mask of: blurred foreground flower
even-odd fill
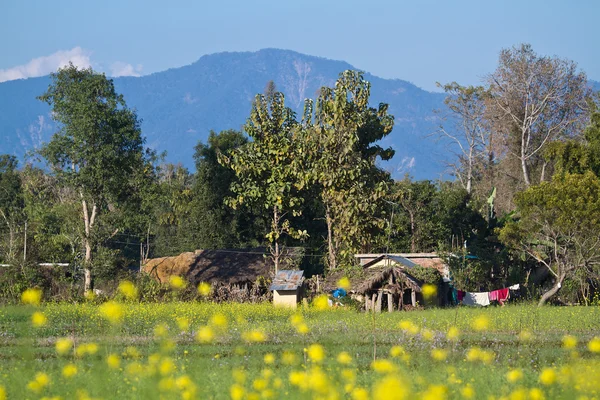
[[[30,390],[36,393],[40,393],[44,388],[50,384],[50,379],[48,375],[44,373],[40,372],[36,374],[35,379],[29,382],[27,386]]]
[[[337,286],[347,291],[350,290],[351,286],[350,280],[346,277],[342,277],[337,283]]]
[[[556,371],[552,368],[544,368],[540,374],[539,379],[540,383],[544,385],[551,385],[556,382],[557,376]]]
[[[66,378],[70,378],[77,374],[77,367],[73,364],[68,364],[64,366],[62,370],[62,375]]]
[[[119,283],[118,289],[120,293],[124,295],[127,299],[132,300],[136,299],[138,296],[138,291],[134,284],[130,281],[124,280]]]
[[[36,327],[41,327],[47,324],[47,317],[41,312],[37,311],[32,314],[31,321],[33,326]]]
[[[600,353],[600,337],[593,337],[588,344],[588,348],[591,352],[596,353]]]
[[[42,292],[41,290],[36,288],[31,288],[33,289],[28,289],[23,292],[21,296],[21,301],[25,304],[29,304],[37,306],[40,304],[42,296]]]
[[[198,292],[201,296],[206,297],[210,295],[212,290],[212,288],[210,284],[206,282],[203,282],[198,285]]]
[[[170,287],[174,290],[179,290],[184,289],[186,285],[186,281],[180,276],[178,276],[174,275],[169,278],[169,283]]]
[[[323,294],[314,298],[313,302],[312,303],[314,307],[318,310],[325,310],[329,308],[329,301],[327,296]]]
[[[433,297],[437,294],[437,288],[435,285],[431,284],[425,284],[422,288],[422,292],[425,299],[429,299]]]
[[[124,311],[122,306],[114,301],[110,301],[101,305],[99,308],[100,315],[106,319],[113,324],[118,324],[122,322],[124,315]]]
[[[474,319],[471,324],[473,329],[477,331],[483,331],[489,328],[490,324],[490,322],[489,318],[485,315],[480,315],[480,316]]]
[[[55,345],[56,352],[60,355],[64,355],[68,353],[71,349],[73,346],[73,342],[71,339],[67,338],[60,338],[62,339],[57,339]]]
[[[307,350],[307,353],[309,358],[312,362],[319,363],[325,358],[325,351],[323,347],[321,345],[317,344],[311,344]]]

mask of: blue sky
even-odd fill
[[[435,82],[456,81],[463,84],[477,84],[485,74],[494,71],[500,49],[524,42],[531,43],[538,53],[575,60],[591,79],[600,80],[600,57],[597,25],[600,14],[600,1],[585,0],[571,1],[539,0],[417,1],[251,0],[189,1],[119,0],[86,1],[80,0],[0,0],[0,81],[46,74],[71,59],[78,65],[89,65],[110,75],[142,75],[192,63],[202,55],[223,51],[252,51],[268,47],[288,49],[312,55],[347,61],[356,67],[382,77],[406,79],[428,90],[435,90]]]

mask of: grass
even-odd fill
[[[545,398],[600,397],[600,354],[589,350],[588,343],[600,334],[600,307],[545,307],[519,305],[482,309],[461,308],[375,314],[360,313],[350,310],[290,310],[274,308],[269,304],[158,303],[157,304],[122,303],[117,307],[125,313],[117,323],[112,325],[95,304],[50,304],[42,306],[7,306],[0,309],[0,383],[9,398],[121,398],[125,399],[230,398],[407,398],[414,395],[420,398]],[[75,344],[65,355],[56,354],[56,340],[67,337]],[[43,326],[33,328],[30,316],[40,310],[48,319]],[[577,344],[572,348],[562,348],[565,335],[577,337]],[[507,377],[507,372],[519,370],[523,376],[512,383]],[[458,329],[460,337],[450,341],[446,336],[451,327]],[[97,344],[97,350],[76,355],[88,343]],[[108,365],[107,360],[111,355],[120,361],[118,367]],[[67,364],[75,372],[70,378],[62,375]],[[545,378],[540,376],[544,369],[552,369]],[[308,328],[308,333],[300,333],[303,324]],[[348,355],[337,359],[342,351]]]

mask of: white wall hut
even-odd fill
[[[298,303],[301,299],[302,295],[302,285],[304,280],[303,271],[283,270],[279,270],[273,280],[269,289],[273,291],[273,305],[278,306],[296,308]]]

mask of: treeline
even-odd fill
[[[44,168],[28,164],[20,169],[13,156],[0,156],[0,251],[2,296],[11,297],[30,285],[69,287],[73,292],[92,288],[95,283],[109,284],[139,268],[147,259],[201,249],[234,249],[265,246],[277,269],[284,246],[303,247],[307,256],[305,268],[310,274],[342,269],[352,272],[356,252],[439,252],[448,256],[456,286],[469,290],[485,290],[516,281],[544,292],[543,302],[562,289],[562,300],[591,302],[600,278],[598,229],[600,225],[600,152],[600,116],[584,75],[571,61],[539,56],[527,45],[502,51],[497,68],[480,87],[464,87],[455,83],[442,86],[448,93],[445,110],[437,113],[441,123],[435,139],[449,141],[459,154],[450,166],[455,182],[395,180],[378,163],[393,158],[394,150],[378,145],[392,131],[394,119],[384,103],[375,108],[370,105],[370,84],[356,71],[343,71],[333,88],[323,87],[315,100],[306,100],[303,115],[295,115],[271,81],[255,98],[243,131],[213,132],[195,148],[195,171],[161,162],[162,156],[146,148],[138,117],[104,75],[70,65],[52,75],[52,84],[39,99],[48,103],[61,129],[36,153]],[[42,269],[39,262],[65,262],[70,267]]]

